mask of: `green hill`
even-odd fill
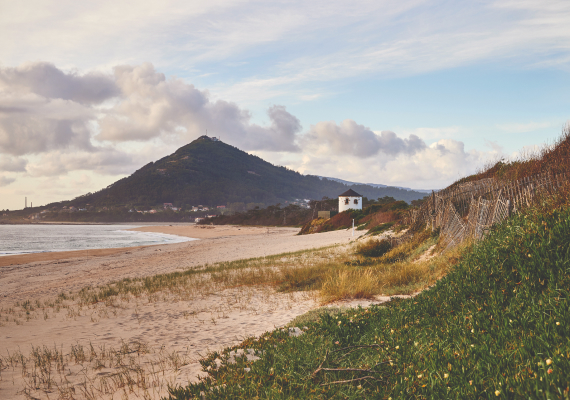
[[[99,207],[120,205],[153,206],[166,202],[178,207],[192,205],[225,205],[229,203],[260,203],[267,205],[289,202],[299,199],[320,199],[325,196],[335,198],[339,194],[347,190],[348,186],[338,182],[309,175],[303,175],[285,167],[275,166],[258,157],[247,153],[225,143],[202,136],[171,155],[146,165],[130,176],[120,180],[99,192],[86,194],[75,199],[71,203],[77,205],[88,204]],[[378,188],[366,185],[352,185],[353,189],[369,199],[389,196],[409,202],[425,197],[424,193],[410,191],[392,187]]]

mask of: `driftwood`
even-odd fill
[[[372,369],[356,368],[329,368],[323,367],[329,354],[329,351],[327,351],[323,360],[317,369],[311,374],[310,379],[314,378],[321,372],[332,372],[343,373],[341,372],[358,373],[379,374],[380,372]],[[349,383],[371,379],[371,380],[383,382],[382,379],[369,375],[367,376],[349,379],[330,382],[321,384],[323,386]],[[377,348],[382,347],[379,345],[362,345],[358,346],[350,346],[332,351],[334,353],[346,350],[351,350],[338,359],[332,362],[336,362],[353,352],[359,349],[366,348]],[[374,367],[386,363],[388,362],[379,362]]]

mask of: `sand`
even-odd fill
[[[162,232],[169,233],[176,229],[180,234],[190,235],[201,240],[172,244],[130,248],[53,253],[45,253],[0,257],[0,302],[0,306],[26,300],[58,295],[62,291],[76,291],[90,285],[96,286],[129,277],[133,278],[184,270],[198,266],[217,262],[251,258],[347,243],[364,233],[356,230],[355,236],[351,237],[351,231],[337,231],[311,235],[297,236],[299,228],[268,228],[221,226],[164,226]],[[137,229],[157,232],[160,227],[151,226]]]
[[[207,352],[238,344],[246,337],[255,336],[281,326],[318,305],[313,293],[282,294],[268,288],[233,288],[210,293],[198,293],[182,300],[166,296],[135,298],[113,304],[100,303],[89,307],[61,309],[58,313],[53,309],[34,311],[40,318],[20,319],[19,325],[4,321],[6,310],[17,301],[43,299],[55,296],[61,292],[76,291],[88,285],[95,286],[128,277],[140,277],[187,269],[210,263],[263,256],[339,244],[347,244],[354,240],[350,231],[338,231],[297,237],[298,228],[203,227],[175,225],[171,226],[153,226],[135,229],[192,237],[200,240],[183,243],[94,252],[71,252],[7,257],[12,265],[0,266],[0,347],[0,356],[3,360],[0,366],[0,399],[26,399],[24,388],[35,398],[86,398],[159,398],[166,395],[166,384],[184,384],[198,380],[200,366],[197,360]],[[44,346],[61,349],[65,360],[62,372],[52,374],[50,388],[38,378],[40,369],[33,370],[30,360],[24,375],[21,365],[8,365],[9,356],[19,352],[28,357],[33,347]],[[131,346],[137,343],[146,350],[139,352],[128,351],[120,358],[101,355],[103,348],[118,350],[125,342]],[[82,346],[85,350],[91,344],[95,350],[90,361],[76,362],[70,359],[72,346]],[[143,385],[125,385],[120,377],[127,374],[146,377]],[[376,302],[388,300],[380,297]],[[346,303],[351,307],[358,303]]]

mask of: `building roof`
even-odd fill
[[[362,195],[358,194],[358,193],[351,189],[350,189],[345,192],[339,195],[339,197],[362,197]]]

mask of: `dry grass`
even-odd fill
[[[522,178],[544,173],[556,174],[570,172],[570,125],[566,125],[563,129],[561,136],[552,144],[547,144],[540,148],[533,150],[526,150],[519,153],[518,157],[510,160],[501,159],[484,167],[481,172],[461,179],[453,184],[474,181],[485,178],[497,178],[509,181],[514,181]]]
[[[373,239],[367,242],[354,245],[337,246],[266,257],[213,264],[196,269],[136,279],[126,279],[99,287],[87,287],[76,293],[61,293],[56,299],[25,301],[8,308],[0,308],[0,320],[2,324],[20,324],[32,318],[50,319],[62,311],[69,318],[90,314],[93,321],[117,315],[124,304],[134,301],[145,302],[192,300],[198,297],[236,287],[261,287],[284,292],[307,291],[319,291],[321,300],[325,303],[341,299],[370,298],[380,293],[397,294],[407,294],[431,283],[434,272],[440,270],[441,257],[436,257],[424,262],[413,262],[439,239],[426,230],[415,235],[413,239],[386,252],[386,241]],[[453,263],[450,254],[442,257],[446,263]]]
[[[409,242],[401,246],[408,250],[406,259],[391,263],[386,261],[382,262],[382,256],[377,264],[365,267],[350,267],[331,273],[325,281],[319,293],[322,303],[329,303],[344,299],[363,298],[371,299],[378,295],[410,294],[423,289],[432,285],[449,271],[451,267],[459,261],[466,248],[470,247],[472,243],[465,243],[442,255],[439,255],[424,261],[415,261],[422,251],[427,251],[435,241],[429,239],[414,248]],[[394,249],[396,254],[401,257],[406,254],[404,250]]]
[[[60,399],[89,399],[112,398],[116,394],[128,397],[131,393],[142,399],[155,398],[160,392],[164,392],[171,380],[164,378],[191,361],[187,355],[174,352],[170,353],[163,347],[155,348],[144,342],[123,343],[116,349],[111,347],[75,344],[69,349],[54,347],[33,347],[27,355],[19,350],[4,357],[0,356],[0,369],[19,375],[25,384],[19,393],[31,399],[44,396]]]
[[[384,239],[380,240],[376,239],[371,239],[366,242],[358,245],[355,253],[367,257],[380,257],[390,251],[392,246],[389,240]]]

